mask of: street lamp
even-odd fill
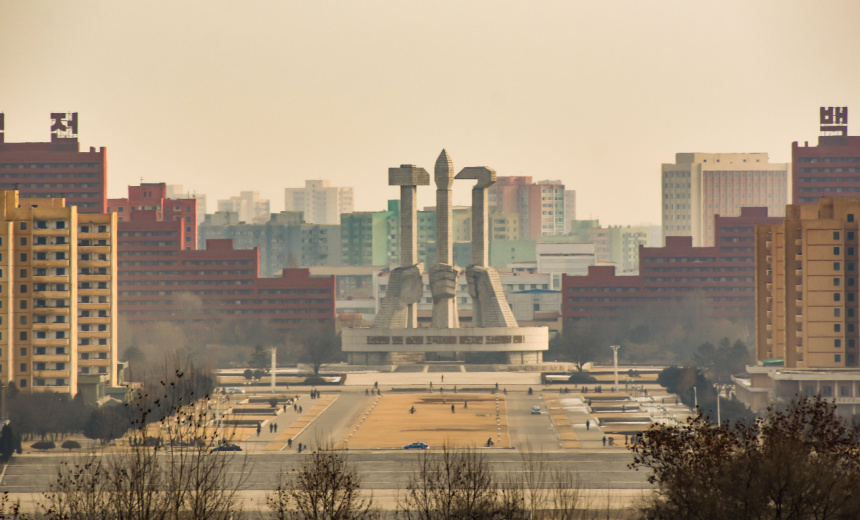
[[[614,370],[614,381],[615,389],[617,392],[618,384],[618,358],[617,353],[620,346],[618,345],[613,345],[609,347],[613,350]]]

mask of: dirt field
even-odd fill
[[[486,446],[487,440],[491,437],[495,448],[510,447],[510,439],[507,427],[507,416],[504,396],[488,394],[446,394],[385,394],[368,407],[362,417],[353,427],[354,432],[343,441],[349,449],[396,449],[413,442],[424,442],[434,449],[446,444],[450,446]],[[414,414],[408,412],[413,405],[416,409]]]

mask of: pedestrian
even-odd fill
[[[496,381],[495,386],[495,390],[498,391],[499,387],[498,383]]]
[[[451,407],[451,411],[453,415],[455,412],[455,407],[452,403]]]
[[[625,445],[628,445],[628,434],[625,434]]]
[[[453,389],[454,393],[457,393],[457,386],[455,385]]]
[[[468,408],[468,402],[466,399],[464,402],[464,409]]]
[[[528,395],[533,395],[533,390],[530,386],[528,390]]]
[[[257,436],[259,437],[261,433],[262,429],[261,427],[261,423],[258,422],[257,429],[256,428]]]
[[[288,440],[288,448],[291,448],[292,446],[292,440],[290,437]]]
[[[445,374],[441,375],[441,382],[444,383],[444,375]]]
[[[274,427],[272,423],[270,423],[269,426],[270,433],[273,433],[273,429]]]
[[[431,382],[430,380],[429,386],[432,391],[433,385],[432,380]]]
[[[441,395],[443,392],[443,387],[441,387],[439,389]]]
[[[286,412],[286,408],[287,406],[285,402],[283,405],[283,411],[284,413]]]
[[[622,405],[622,412],[626,412],[626,405]]]
[[[295,404],[293,404],[294,412],[297,412],[298,411],[298,407],[297,404],[293,403]]]
[[[503,390],[504,395],[507,395],[507,392],[505,387]]]
[[[586,420],[586,428],[588,432],[590,429],[590,421],[588,420]]]
[[[302,414],[300,413],[302,413],[302,408],[300,405],[298,408],[298,413]]]
[[[607,440],[606,436],[603,436],[602,440],[604,448],[606,446]]]
[[[369,391],[367,388],[365,391],[365,396],[368,396],[369,395]]]
[[[608,439],[609,445],[610,447],[614,446],[614,439],[615,438],[611,437]]]
[[[278,429],[278,425],[276,422],[274,425],[274,432],[277,433]]]
[[[374,382],[374,388],[378,388],[378,382]]]

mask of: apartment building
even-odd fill
[[[340,216],[345,213],[354,212],[353,187],[333,187],[328,180],[305,180],[305,188],[285,188],[285,211],[302,211],[307,223],[327,225],[337,225],[340,221]]]
[[[58,392],[76,395],[78,374],[98,374],[107,376],[110,386],[117,386],[117,345],[116,220],[114,215],[79,213],[76,206],[66,206],[63,199],[20,199],[16,191],[1,191],[0,196],[0,256],[0,290],[2,306],[0,310],[0,373],[4,382],[13,383],[23,392]]]
[[[0,112],[0,190],[17,190],[22,197],[33,198],[65,198],[67,206],[76,206],[79,213],[94,213],[101,214],[106,212],[107,174],[106,147],[90,147],[88,151],[81,151],[78,139],[78,113],[51,113],[50,142],[27,142],[19,143],[5,142],[5,116]]]
[[[692,236],[694,246],[708,247],[714,245],[714,219],[716,215],[727,217],[739,216],[743,207],[766,207],[770,215],[778,217],[784,215],[784,208],[787,202],[787,188],[789,165],[784,163],[769,163],[767,153],[677,153],[675,163],[662,165],[661,179],[662,197],[662,229],[664,238],[672,236]]]

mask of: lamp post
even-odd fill
[[[617,353],[620,346],[618,345],[613,345],[609,347],[613,350],[614,372],[614,383],[615,387],[614,392],[618,387],[618,358]]]
[[[275,394],[276,388],[276,356],[277,348],[271,348],[271,393]]]
[[[694,394],[694,407],[697,411],[698,408],[697,393],[697,387],[695,386],[693,386]]]

